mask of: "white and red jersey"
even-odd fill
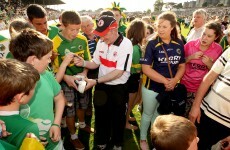
[[[100,65],[99,70],[98,78],[99,78],[117,69],[118,70],[123,70],[125,71],[121,77],[111,81],[107,82],[105,82],[105,84],[114,85],[122,84],[126,83],[130,75],[130,71],[132,60],[133,47],[131,41],[125,37],[124,38],[121,34],[113,44],[109,45],[107,44],[101,40],[100,39],[97,45],[96,49],[94,53],[93,60],[95,63]]]

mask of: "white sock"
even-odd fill
[[[71,134],[71,139],[73,140],[78,139],[78,135],[74,134]]]
[[[85,128],[86,125],[85,122],[79,122],[79,127],[81,128]]]

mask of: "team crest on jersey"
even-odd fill
[[[83,46],[81,45],[79,45],[78,48],[79,50],[83,50]]]
[[[65,51],[65,55],[71,52],[70,51],[69,49],[65,49],[64,53]]]
[[[100,27],[102,27],[104,25],[104,21],[103,20],[99,20],[98,24],[96,24]]]
[[[180,48],[176,49],[176,52],[179,54],[181,54],[181,50],[179,49]]]
[[[6,48],[3,44],[0,44],[0,51],[4,51]]]
[[[115,58],[117,56],[117,52],[114,52],[113,55]]]

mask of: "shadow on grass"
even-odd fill
[[[141,113],[138,111],[137,110],[136,106],[133,110],[133,113],[132,111],[131,116],[134,116],[136,119],[136,121],[130,123],[138,127],[138,129],[134,131],[134,130],[125,129],[124,134],[124,141],[123,150],[140,150],[140,145],[139,147],[140,139],[140,127]],[[94,134],[90,134],[84,131],[80,130],[78,132],[79,140],[84,144],[85,148],[85,150],[96,150],[95,146],[96,144],[94,138]],[[64,135],[64,146],[66,150],[74,150],[74,148],[70,142],[70,136],[68,131],[66,128],[66,131],[61,134]],[[91,125],[94,129],[94,115],[92,116],[87,116],[86,119],[86,124]],[[149,134],[148,135],[148,142],[150,146],[150,149],[152,149],[151,142]],[[148,133],[150,132],[148,129]]]

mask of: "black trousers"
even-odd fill
[[[117,146],[122,146],[123,144],[124,131],[126,118],[126,107],[128,98],[127,85],[125,84],[114,85],[98,84],[95,88],[94,98],[95,116],[95,127],[96,131],[95,136],[96,143],[97,145],[101,145],[108,144],[111,139],[111,143]]]
[[[211,146],[215,144],[219,141],[225,138],[230,135],[230,127],[225,126],[219,123],[205,115],[202,109],[201,108],[201,113],[200,124],[197,124],[198,136],[200,140],[199,139],[198,145],[198,149],[201,150],[207,150],[211,149]]]

